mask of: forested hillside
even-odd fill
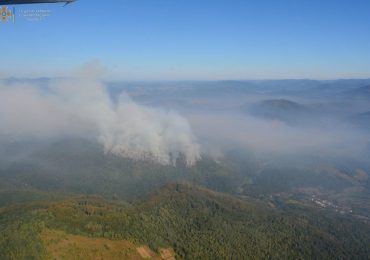
[[[244,259],[264,258],[269,257],[283,259],[291,258],[298,259],[303,258],[310,259],[314,258],[327,259],[339,258],[365,259],[369,257],[370,226],[345,216],[333,216],[331,212],[287,202],[280,205],[275,205],[250,199],[242,199],[187,184],[168,184],[157,192],[134,204],[123,203],[119,201],[108,201],[99,197],[89,196],[70,197],[59,201],[39,202],[20,204],[1,209],[0,218],[0,227],[2,235],[0,242],[0,255],[2,259],[40,258],[48,256],[47,246],[41,237],[49,230],[58,230],[77,235],[93,238],[102,238],[114,241],[131,241],[135,246],[146,245],[158,254],[162,248],[173,248],[179,259],[223,259],[227,258]]]

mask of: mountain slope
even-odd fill
[[[190,259],[219,259],[232,258],[236,259],[267,258],[283,259],[294,258],[344,259],[350,257],[354,259],[366,259],[370,254],[370,250],[367,246],[370,241],[370,226],[355,219],[295,203],[283,202],[279,205],[271,205],[267,203],[245,198],[239,198],[186,184],[169,184],[140,202],[132,205],[122,203],[118,201],[107,201],[97,197],[76,197],[53,203],[35,203],[2,209],[0,213],[0,230],[4,235],[0,242],[0,257],[6,257],[9,252],[9,241],[17,244],[11,244],[13,251],[21,246],[25,252],[46,252],[40,238],[45,230],[61,230],[69,234],[114,240],[127,240],[136,245],[147,245],[157,254],[161,248],[173,248],[179,258]],[[33,234],[34,239],[30,240],[18,238],[31,236]],[[19,240],[9,239],[16,235]],[[23,231],[19,234],[20,226]],[[19,245],[16,241],[23,241]]]
[[[296,102],[290,100],[284,99],[273,99],[269,100],[265,100],[255,104],[250,108],[248,110],[252,115],[263,118],[273,120],[279,120],[291,124],[302,123],[306,120],[312,115],[312,111],[307,107]]]

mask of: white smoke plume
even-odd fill
[[[184,157],[188,166],[195,164],[200,158],[200,148],[196,141],[189,124],[186,119],[174,112],[156,109],[137,104],[128,96],[124,94],[120,97],[118,102],[113,102],[103,83],[99,79],[100,70],[93,64],[87,66],[75,73],[71,79],[53,80],[50,84],[48,92],[36,86],[29,84],[8,85],[0,82],[0,134],[9,138],[51,138],[63,135],[94,138],[103,145],[106,152],[120,156],[137,160],[148,159],[165,165],[174,164],[179,157]]]

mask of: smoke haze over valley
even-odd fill
[[[281,259],[370,260],[370,1],[327,0],[273,1],[217,0],[110,0],[104,1],[70,0],[28,0],[0,1],[1,56],[0,61],[0,260],[46,259],[125,260]]]
[[[48,247],[66,239],[66,235],[79,242],[87,234],[95,238],[126,239],[146,244],[151,248],[148,254],[160,254],[165,248],[180,258],[211,255],[217,257],[221,248],[228,242],[227,253],[243,257],[264,254],[259,250],[266,250],[269,255],[285,258],[300,250],[302,255],[310,254],[311,247],[321,253],[327,250],[314,242],[320,239],[336,250],[331,256],[351,254],[355,250],[366,256],[370,215],[370,136],[368,114],[370,110],[369,80],[308,81],[304,80],[250,81],[116,82],[102,80],[103,71],[98,63],[90,63],[63,78],[42,78],[38,79],[8,78],[0,81],[0,207],[6,208],[10,205],[45,207],[36,217],[31,217],[26,234],[41,234],[34,247],[49,237],[59,236]],[[281,256],[278,250],[263,246],[263,241],[251,247],[250,239],[260,236],[281,248],[281,234],[276,228],[282,229],[289,234],[289,249]],[[196,240],[204,240],[210,251],[206,255],[201,247],[195,247],[187,232],[189,228],[197,231]],[[332,225],[356,228],[349,243],[346,239],[349,233],[340,229],[330,229]],[[12,223],[0,226],[9,238],[17,234]],[[209,244],[208,232],[224,243],[220,245]],[[25,255],[45,254],[33,248],[24,250]],[[335,242],[321,237],[321,232],[336,237]],[[17,206],[3,215],[6,219],[17,212]],[[223,240],[225,233],[239,238]],[[65,246],[53,253],[70,252]],[[34,211],[24,210],[23,219]],[[178,248],[174,241],[180,241],[185,248]],[[294,236],[301,233],[312,232],[309,236]],[[137,251],[127,251],[134,254],[143,250],[138,244]],[[303,218],[310,227],[300,226]],[[92,250],[79,248],[76,252],[88,252]],[[87,240],[84,246],[100,240]],[[267,225],[267,229],[262,232],[257,230]],[[6,248],[5,244],[0,240],[0,247]],[[46,223],[39,226],[35,221]]]

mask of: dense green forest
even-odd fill
[[[369,182],[365,173],[355,168],[333,167],[316,165],[314,169],[310,163],[291,166],[285,162],[266,167],[251,154],[247,156],[239,151],[231,151],[228,157],[218,161],[205,157],[193,167],[186,167],[180,159],[176,166],[165,166],[153,162],[124,159],[104,153],[98,144],[84,140],[65,140],[54,143],[13,143],[0,151],[0,259],[60,259],[57,253],[65,254],[61,259],[79,255],[81,260],[97,253],[103,258],[122,259],[123,251],[128,259],[141,259],[135,249],[144,246],[153,259],[161,259],[159,255],[166,250],[175,254],[178,259],[370,259]],[[116,249],[123,245],[128,246],[120,251]]]
[[[179,258],[190,259],[262,259],[266,258],[281,259],[365,259],[370,258],[370,226],[345,216],[332,216],[333,213],[293,203],[282,203],[278,205],[271,205],[257,200],[236,198],[236,197],[187,184],[169,184],[144,199],[133,204],[124,203],[120,201],[110,201],[94,196],[75,196],[54,201],[19,204],[1,209],[0,214],[0,259],[38,259],[46,256],[46,250],[39,236],[44,229],[61,230],[71,234],[115,240],[128,240],[134,243],[147,245],[156,252],[161,248],[172,247]]]

